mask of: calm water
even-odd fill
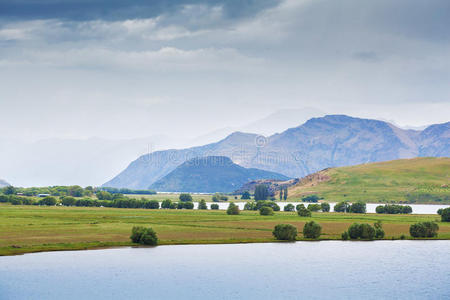
[[[359,242],[325,241],[313,242],[223,245],[162,246],[154,248],[129,248],[83,251],[42,253],[10,257],[0,257],[0,299],[220,299],[450,299],[450,241],[393,241]]]
[[[437,210],[441,208],[446,208],[450,207],[450,205],[440,205],[418,204],[408,204],[412,209],[414,214],[437,214]],[[366,206],[368,213],[375,213],[376,206],[383,205],[385,204],[380,204],[368,203]],[[275,202],[279,205],[281,210],[283,210],[285,205],[289,203],[293,204],[295,206],[302,202]],[[224,202],[219,202],[219,209],[227,209],[230,203]],[[241,210],[244,208],[245,202],[235,202]],[[332,212],[335,202],[330,202],[331,210]],[[198,203],[194,203],[194,207],[197,209]],[[302,203],[307,207],[309,203]],[[207,203],[209,209],[211,204],[212,203]]]

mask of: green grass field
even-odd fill
[[[302,218],[291,212],[276,212],[274,216],[260,216],[256,211],[242,211],[240,215],[230,216],[223,211],[118,209],[114,208],[56,207],[26,206],[16,206],[3,203],[0,207],[0,255],[9,255],[41,251],[70,250],[120,246],[131,246],[129,238],[132,226],[152,226],[158,234],[160,245],[179,244],[274,242],[272,231],[274,226],[280,223],[293,224],[301,232],[306,221],[314,220],[323,227],[321,239],[340,239],[340,235],[354,222],[371,223],[381,219],[386,235],[386,239],[398,239],[403,234],[409,238],[409,224],[421,221],[438,221],[440,229],[438,239],[450,239],[450,223],[441,223],[439,215],[390,215],[368,214],[313,213],[312,218]],[[301,233],[297,239],[303,240]]]
[[[315,178],[303,182],[289,189],[290,201],[297,200],[308,194],[317,194],[329,202],[346,201],[362,201],[370,203],[391,203],[395,202],[418,203],[450,204],[450,158],[416,158],[366,164],[347,167],[333,168],[319,172]]]

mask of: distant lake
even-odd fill
[[[386,241],[364,242],[322,241],[312,242],[218,245],[161,246],[154,248],[130,248],[40,253],[6,257],[0,257],[0,299],[243,299],[436,299],[450,299],[450,272],[448,266],[450,258],[450,241]]]
[[[405,204],[412,207],[413,214],[437,214],[437,210],[441,208],[445,208],[450,207],[450,205],[443,205],[421,204]],[[311,203],[299,202],[281,202],[275,201],[280,207],[281,210],[283,210],[285,205],[290,203],[295,206],[302,203],[307,207]],[[380,203],[367,203],[366,207],[368,213],[375,213],[376,207],[380,205],[385,205]],[[219,204],[219,209],[227,209],[229,204],[232,200],[227,201],[229,202],[221,202],[216,204]],[[241,210],[244,208],[245,202],[235,202]],[[330,208],[333,212],[333,208],[336,202],[330,202]],[[194,203],[194,207],[196,208],[198,207],[198,203]],[[208,209],[212,203],[208,203]]]

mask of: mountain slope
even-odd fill
[[[286,176],[272,172],[249,168],[245,168],[233,163],[228,157],[220,156],[209,156],[201,158],[195,158],[183,163],[170,173],[151,185],[150,188],[157,191],[176,192],[190,192],[207,193],[222,192],[226,193],[234,191],[245,183],[249,181],[261,179],[271,179],[288,180]]]
[[[433,125],[423,131],[403,130],[383,121],[355,118],[343,115],[331,115],[323,117],[311,119],[302,125],[271,136],[267,138],[253,134],[237,132],[218,142],[202,146],[187,149],[159,151],[142,156],[128,166],[124,171],[103,186],[137,188],[146,188],[153,183],[173,170],[179,165],[192,158],[216,155],[230,157],[235,163],[247,168],[255,168],[280,173],[292,178],[302,177],[325,168],[353,165],[364,163],[375,162],[430,155],[437,156],[448,156],[450,151],[450,134],[449,123]]]
[[[289,189],[289,199],[299,199],[308,194],[316,194],[322,197],[327,201],[355,201],[360,200],[370,202],[381,202],[402,201],[424,203],[433,202],[450,204],[450,158],[433,158],[427,157],[374,163],[345,167],[326,169],[302,178],[299,183]]]
[[[0,188],[2,188],[11,185],[9,183],[4,180],[0,179]]]

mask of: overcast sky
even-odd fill
[[[177,0],[128,0],[0,0],[0,135],[25,139],[56,137],[83,138],[93,136],[113,138],[129,138],[163,134],[174,136],[197,136],[222,127],[243,125],[280,109],[311,107],[327,112],[392,120],[399,124],[416,126],[449,121],[450,97],[450,0],[340,0],[227,0]]]

